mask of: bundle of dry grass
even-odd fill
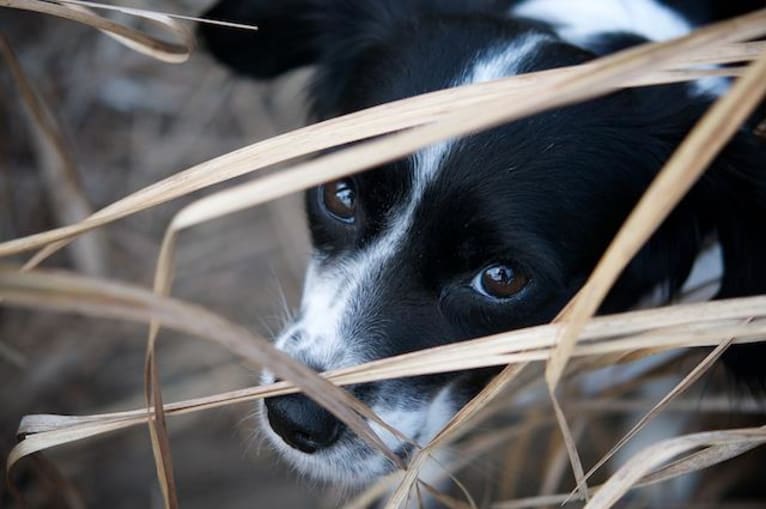
[[[573,500],[592,508],[612,507],[631,490],[703,469],[745,453],[766,442],[766,427],[699,432],[655,443],[638,452],[599,485],[588,480],[659,412],[674,406],[692,414],[701,410],[677,398],[712,366],[732,343],[763,341],[766,336],[766,297],[683,305],[593,319],[593,315],[623,268],[689,189],[766,93],[766,45],[747,41],[766,34],[766,10],[697,31],[682,39],[638,47],[583,65],[446,90],[385,105],[283,134],[206,161],[120,199],[74,223],[0,243],[0,257],[38,251],[21,267],[0,270],[0,297],[4,305],[73,312],[90,316],[135,321],[149,325],[144,374],[146,409],[87,416],[29,415],[18,428],[21,440],[8,457],[8,472],[23,457],[57,446],[147,422],[165,507],[178,507],[166,417],[302,390],[398,464],[399,460],[366,424],[372,421],[399,433],[339,386],[385,379],[490,366],[506,366],[500,375],[445,426],[430,444],[415,444],[419,451],[401,473],[383,480],[349,504],[360,508],[390,491],[387,507],[402,507],[410,497],[432,496],[451,507],[479,506],[466,489],[462,500],[448,496],[417,479],[421,468],[432,462],[434,449],[450,444],[460,453],[454,464],[440,465],[446,478],[521,435],[529,442],[544,428],[551,451],[535,465],[543,485],[536,498],[517,498],[514,486],[524,451],[509,447],[497,483],[501,488],[482,504],[497,507],[539,507]],[[619,88],[689,80],[710,75],[740,76],[730,92],[714,105],[669,161],[626,222],[585,286],[552,324],[410,354],[319,375],[275,349],[265,340],[211,310],[170,297],[179,235],[185,230],[342,176],[391,161],[445,138],[463,135],[557,107],[607,94]],[[80,236],[138,212],[243,175],[356,141],[354,146],[271,172],[194,200],[178,212],[167,227],[156,264],[153,292],[131,285],[76,274],[36,269],[39,264]],[[267,366],[285,382],[164,404],[155,351],[160,327],[178,330],[213,342],[255,365]],[[169,42],[99,17],[75,1],[0,0],[0,6],[38,11],[92,25],[135,50],[167,62],[182,62],[192,49],[191,34],[168,15],[125,8],[122,12],[152,20],[181,42]],[[694,347],[715,347],[704,359],[685,353],[680,359],[695,358],[696,366],[657,402],[631,401],[623,396],[679,367],[678,355],[617,385],[600,387],[588,402],[582,388],[560,383],[602,368]],[[622,412],[647,412],[603,457],[588,450],[585,458],[596,465],[586,475],[577,442],[593,415],[608,415],[631,402]],[[4,55],[41,131],[62,158],[63,149],[7,44]],[[569,460],[577,488],[572,494],[558,493]],[[578,409],[572,429],[559,401],[568,409]],[[702,66],[733,62],[750,64],[710,70]],[[518,394],[538,394],[525,404],[513,403]],[[493,433],[471,433],[488,426]],[[68,194],[78,196],[77,185]]]

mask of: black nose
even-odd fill
[[[311,454],[320,449],[328,447],[336,441],[340,433],[341,425],[340,421],[319,405],[307,397],[299,394],[266,399],[265,404],[267,411],[267,417],[271,427],[288,445],[305,453]]]

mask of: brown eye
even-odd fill
[[[527,285],[528,281],[527,276],[507,265],[497,264],[483,270],[474,280],[473,285],[476,290],[487,296],[499,299],[509,298],[521,291]]]
[[[354,223],[356,212],[356,191],[354,183],[352,179],[341,179],[323,185],[321,189],[321,194],[324,207],[334,218],[347,223]]]

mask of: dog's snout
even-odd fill
[[[335,443],[340,435],[341,425],[340,421],[319,405],[306,396],[298,394],[266,399],[265,404],[269,423],[273,430],[290,446],[307,454],[312,454]]]

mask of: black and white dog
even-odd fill
[[[553,111],[460,139],[436,144],[403,160],[307,191],[306,204],[315,252],[308,270],[300,312],[276,340],[279,348],[317,370],[334,369],[405,352],[550,321],[581,286],[632,207],[670,155],[727,83],[711,81],[627,90],[594,101]],[[224,0],[207,13],[208,17],[259,24],[258,33],[206,26],[200,29],[210,51],[220,60],[244,74],[264,80],[308,63],[318,67],[310,92],[315,117],[324,119],[430,91],[583,62],[641,42],[678,37],[702,24],[761,6],[765,2],[614,0]],[[752,134],[752,126],[743,128],[625,271],[600,311],[613,312],[629,309],[645,294],[661,286],[669,298],[681,287],[704,243],[714,236],[721,245],[723,276],[718,298],[766,293],[766,146]],[[320,407],[301,395],[267,400],[263,414],[268,436],[285,458],[310,477],[357,485],[394,468]],[[484,370],[367,384],[350,390],[392,425],[419,443],[425,443],[494,373]],[[727,354],[725,362],[741,376],[752,380],[766,373],[764,347],[740,345]],[[405,458],[410,451],[399,440],[378,428],[385,442]]]

